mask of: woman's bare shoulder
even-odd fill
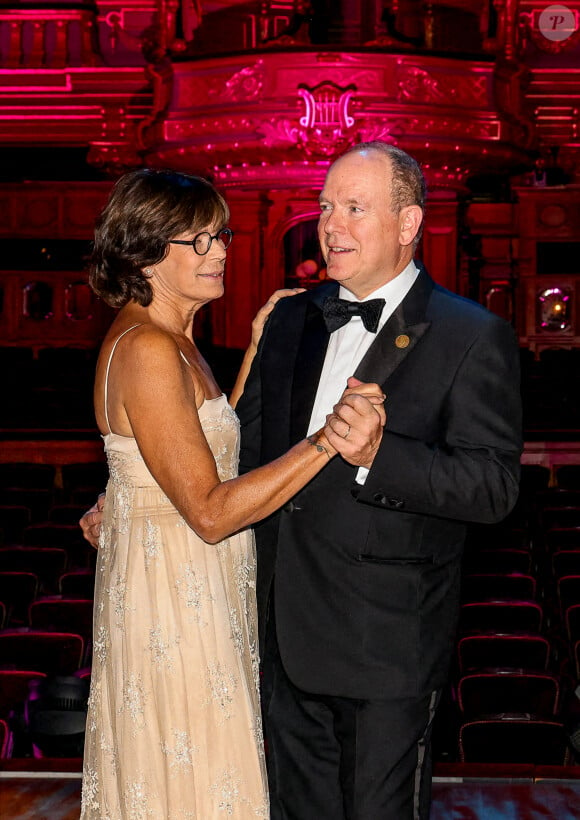
[[[140,324],[131,329],[127,328],[114,335],[118,339],[122,333],[126,331],[118,347],[120,356],[126,361],[131,360],[143,366],[151,365],[155,366],[161,361],[174,362],[180,358],[180,348],[173,334],[154,324],[149,322]]]

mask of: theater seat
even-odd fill
[[[573,464],[575,465],[560,465],[556,470],[556,481],[558,487],[566,489],[580,489],[580,465]]]
[[[472,673],[462,676],[457,685],[458,707],[466,719],[479,718],[486,715],[502,713],[525,712],[541,718],[553,718],[558,712],[560,697],[560,683],[556,676],[546,672],[534,672],[526,670],[502,669],[490,669]]]
[[[466,721],[459,729],[459,752],[461,763],[483,763],[547,765],[563,766],[569,762],[568,739],[562,723],[558,721],[535,719],[523,714],[514,713],[491,716],[486,719]]]
[[[0,572],[21,572],[26,571],[35,573],[39,580],[41,590],[44,594],[55,592],[59,578],[67,568],[67,554],[65,550],[60,548],[38,547],[14,547],[0,549]]]
[[[30,689],[29,688],[31,681],[43,679],[47,676],[44,673],[27,670],[12,670],[0,669],[0,718],[7,719],[13,711],[23,712],[25,703],[28,697]]]
[[[28,623],[28,607],[37,596],[39,588],[39,578],[34,572],[16,571],[13,572],[0,572],[0,598],[5,604],[7,608],[7,620],[5,626],[22,626]]]
[[[539,632],[542,626],[543,616],[542,608],[536,601],[491,601],[462,604],[460,610],[459,628],[461,633],[489,632],[491,631],[512,633],[525,632]]]
[[[569,575],[580,575],[580,549],[574,550],[558,550],[552,554],[552,568],[553,574],[556,579]]]
[[[71,571],[63,574],[59,580],[59,591],[63,597],[76,598],[93,599],[94,595],[95,575],[94,569],[89,568]]]
[[[502,667],[523,668],[531,670],[544,671],[548,669],[551,650],[550,644],[547,638],[536,633],[503,634],[499,633],[494,633],[467,635],[460,638],[457,647],[459,675],[463,675],[470,671],[491,667]]]
[[[0,505],[0,530],[3,536],[3,543],[8,544],[21,543],[23,530],[31,523],[31,511],[27,506],[21,505]]]
[[[40,597],[29,606],[29,623],[31,628],[38,630],[43,630],[59,632],[73,632],[82,636],[86,646],[90,642],[92,637],[93,599],[65,598],[60,596]]]
[[[0,634],[0,666],[5,669],[38,671],[50,675],[71,675],[81,667],[84,651],[84,642],[82,637],[75,633],[59,633],[34,630],[23,631],[17,630],[3,630]]]
[[[519,573],[500,574],[495,573],[491,574],[471,574],[463,576],[462,585],[462,601],[467,602],[475,602],[491,600],[532,600],[536,598],[536,579],[532,576]]]
[[[0,759],[7,759],[11,757],[12,747],[12,735],[7,722],[0,718]]]
[[[566,611],[572,606],[580,604],[580,575],[567,575],[559,578],[557,582],[557,595],[563,622],[565,621]]]
[[[512,548],[496,548],[467,551],[464,558],[464,573],[469,574],[507,574],[511,573],[530,574],[532,563],[531,553],[528,549]]]

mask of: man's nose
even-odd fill
[[[324,223],[323,227],[326,234],[331,234],[337,232],[342,232],[344,228],[344,223],[337,211],[333,210],[333,211],[329,213]]]

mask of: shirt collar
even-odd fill
[[[367,301],[371,299],[385,298],[385,306],[382,312],[377,331],[378,333],[382,328],[386,322],[408,293],[419,275],[419,271],[415,265],[413,259],[396,277],[380,287],[360,301],[349,291],[344,287],[340,285],[339,292],[339,297],[348,301],[361,302]]]
[[[416,279],[419,272],[412,259],[407,266],[393,279],[378,288],[363,299],[359,300],[351,291],[341,285],[339,289],[339,297],[348,301],[359,302],[367,301],[372,299],[383,298],[386,300],[387,306],[391,305],[398,306]]]

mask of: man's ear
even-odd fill
[[[403,246],[407,246],[412,244],[420,229],[423,219],[423,210],[417,205],[411,205],[403,208],[400,213],[400,241]]]

